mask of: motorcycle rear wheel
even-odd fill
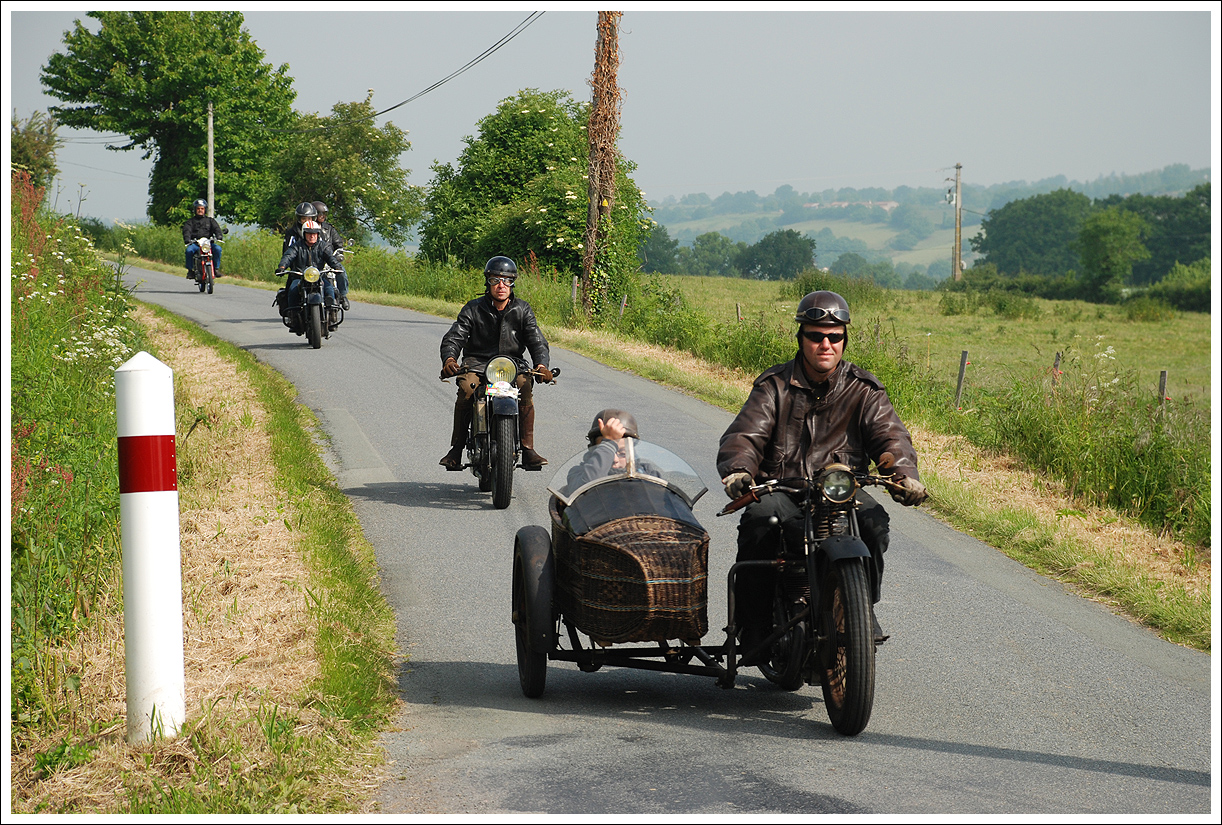
[[[495,509],[504,509],[508,507],[512,496],[513,473],[516,462],[514,446],[517,423],[516,417],[501,416],[494,419],[492,450],[493,461],[492,462],[493,502]]]
[[[306,336],[309,343],[312,348],[317,349],[321,347],[322,341],[322,328],[321,307],[317,304],[310,304],[308,307]]]
[[[830,566],[820,594],[821,628],[826,634],[825,648],[820,650],[822,690],[828,714],[834,728],[845,736],[853,736],[865,729],[871,715],[875,688],[875,651],[870,613],[870,590],[868,577],[862,558],[840,560]]]

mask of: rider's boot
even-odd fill
[[[463,451],[470,427],[472,416],[471,403],[460,398],[455,405],[451,449],[438,463],[449,471],[458,471],[462,469]]]
[[[522,465],[524,470],[539,470],[548,463],[546,459],[539,455],[534,449],[534,431],[535,409],[533,405],[520,408],[519,413],[520,442],[522,447]]]
[[[884,633],[878,620],[875,614],[873,605],[870,606],[870,614],[873,637],[874,645],[880,645],[889,639],[889,634]]]

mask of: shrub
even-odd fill
[[[1175,317],[1175,309],[1162,299],[1143,294],[1126,301],[1122,308],[1129,321],[1152,322],[1171,320]]]

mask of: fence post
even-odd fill
[[[1055,389],[1058,382],[1060,371],[1060,365],[1062,356],[1062,352],[1057,352],[1055,355],[1053,368],[1052,383],[1053,388]]]
[[[571,302],[576,306],[579,280],[579,276],[574,275],[573,280],[571,296]]]
[[[743,319],[742,316],[740,303],[736,302],[736,314],[737,322],[741,323]]]
[[[956,410],[962,409],[960,405],[965,374],[965,370],[968,360],[968,351],[965,350],[961,352],[961,359],[958,376],[958,381],[955,400],[955,406]]]
[[[146,352],[141,352],[115,370],[120,495],[127,723],[127,743],[138,744],[156,736],[175,737],[186,718],[181,569],[172,369]]]
[[[1166,400],[1166,390],[1168,373],[1165,369],[1160,372],[1159,389],[1159,405],[1160,407],[1164,405]]]
[[[626,293],[622,295],[621,305],[619,311],[619,321],[622,322],[622,318],[624,311],[626,307],[627,297]]]

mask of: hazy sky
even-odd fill
[[[625,4],[621,27],[619,84],[623,91],[621,151],[639,165],[634,179],[652,201],[688,193],[754,190],[762,196],[787,183],[804,192],[849,186],[940,186],[959,161],[966,182],[986,184],[1064,175],[1077,180],[1154,170],[1173,163],[1212,168],[1218,156],[1216,100],[1219,20],[1216,3],[1187,3],[1120,11],[994,6],[914,11],[843,6],[691,9],[685,6]],[[309,13],[284,4],[244,4],[246,26],[272,65],[289,64],[300,110],[328,113],[335,102],[361,100],[371,87],[378,110],[401,102],[461,67],[541,7],[544,16],[471,71],[382,118],[408,130],[412,148],[402,159],[414,184],[428,184],[434,160],[454,162],[479,119],[521,88],[566,89],[588,101],[597,9],[569,4],[459,11],[429,3],[353,11],[359,4],[314,5]],[[80,131],[63,128],[59,209],[74,211],[80,183],[86,188],[82,214],[121,219],[143,219],[150,165],[135,152],[110,152]],[[6,110],[21,117],[58,102],[43,94],[38,72],[85,9],[6,2]]]

